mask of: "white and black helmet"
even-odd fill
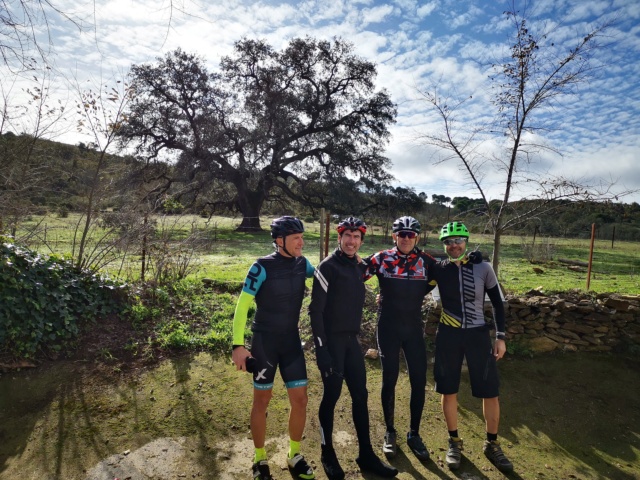
[[[421,225],[414,217],[408,216],[402,216],[394,221],[392,228],[392,232],[396,233],[400,231],[411,231],[419,234],[421,229]]]

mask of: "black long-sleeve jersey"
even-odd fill
[[[364,274],[365,281],[376,274],[380,287],[380,322],[389,320],[400,323],[421,322],[422,304],[424,297],[436,286],[428,284],[428,270],[437,262],[432,256],[416,248],[406,255],[395,247],[371,255],[364,260],[365,269]]]
[[[317,267],[314,274],[311,302],[309,308],[311,325],[316,346],[321,347],[326,346],[327,335],[339,333],[356,334],[360,331],[365,295],[365,289],[360,265],[355,257],[349,257],[337,248],[332,254],[324,259]]]

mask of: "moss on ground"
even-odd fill
[[[235,370],[228,360],[202,353],[161,360],[156,366],[123,370],[93,363],[61,361],[33,370],[5,373],[0,378],[0,479],[85,479],[97,464],[108,457],[112,463],[127,461],[125,453],[155,445],[175,444],[184,452],[166,478],[201,478],[206,479],[249,478],[251,444],[248,417],[252,393],[250,377]],[[517,471],[508,478],[537,479],[640,479],[640,406],[636,400],[640,374],[637,361],[612,355],[570,354],[542,356],[530,359],[507,358],[501,362],[502,388],[501,440]],[[460,392],[460,432],[465,440],[465,460],[455,476],[444,464],[446,429],[430,373],[427,400],[424,411],[422,433],[434,460],[421,465],[401,442],[399,455],[393,462],[401,472],[398,478],[455,478],[504,479],[482,455],[483,425],[480,401],[471,397],[466,379]],[[339,455],[349,478],[362,478],[354,461],[357,451],[346,387],[336,410],[336,435],[340,444]],[[277,382],[268,422],[269,449],[276,464],[284,464],[288,404],[284,387]],[[303,449],[310,461],[321,473],[317,413],[322,387],[310,357],[309,415]],[[368,362],[372,440],[377,449],[384,433],[379,397],[381,379],[378,362]],[[396,425],[400,433],[408,428],[408,378],[403,373],[398,384]],[[289,478],[288,472],[275,468],[276,478]]]

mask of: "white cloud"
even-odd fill
[[[394,9],[391,5],[381,5],[373,8],[369,8],[363,9],[362,14],[362,18],[361,27],[366,27],[373,23],[378,23],[382,22],[392,13]]]
[[[99,77],[101,69],[105,78],[129,68],[131,64],[151,61],[178,47],[201,56],[213,70],[221,57],[232,53],[233,43],[243,37],[264,38],[276,48],[282,48],[291,38],[308,35],[325,39],[340,36],[354,43],[356,53],[378,64],[377,86],[387,89],[398,106],[399,116],[387,154],[393,161],[393,172],[401,183],[429,193],[474,196],[454,162],[433,166],[434,152],[424,147],[415,147],[415,134],[438,126],[424,102],[418,101],[418,89],[438,87],[440,91],[458,98],[474,95],[460,114],[462,120],[488,123],[491,110],[488,95],[486,66],[509,50],[507,36],[514,27],[502,11],[508,8],[508,2],[485,2],[480,9],[473,3],[454,0],[348,0],[220,0],[204,3],[181,0],[178,4],[187,13],[173,10],[169,29],[169,0],[106,0],[96,3],[96,30],[80,34],[69,22],[57,17],[52,17],[53,53],[49,58],[66,76]],[[636,86],[640,71],[640,3],[626,0],[536,0],[530,7],[533,14],[529,24],[534,33],[546,28],[561,53],[574,45],[589,26],[617,14],[618,22],[605,40],[612,44],[600,51],[594,51],[594,60],[603,67],[589,82],[581,85],[577,96],[561,99],[545,118],[549,125],[562,128],[545,133],[545,140],[561,150],[566,156],[542,158],[539,166],[555,173],[577,173],[583,168],[598,177],[618,176],[631,187],[640,188],[640,170],[635,166],[640,152],[640,90]],[[91,9],[70,0],[61,0],[56,3],[62,10],[79,12],[87,23],[93,21]],[[499,185],[489,185],[492,191],[499,192]],[[7,78],[6,69],[0,67],[0,74]]]
[[[436,1],[432,1],[418,7],[416,11],[416,14],[418,18],[422,20],[423,19],[428,16],[435,11],[438,5]]]

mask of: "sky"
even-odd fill
[[[82,30],[65,18],[49,11],[49,30],[39,29],[41,45],[50,42],[47,60],[58,75],[79,80],[121,78],[133,64],[149,63],[177,48],[200,55],[214,71],[222,57],[232,53],[234,42],[244,38],[266,39],[276,50],[284,47],[292,38],[310,35],[325,40],[338,36],[353,43],[357,54],[377,64],[377,87],[386,89],[398,107],[397,123],[391,127],[392,137],[385,154],[391,160],[394,185],[414,188],[417,194],[480,197],[455,161],[436,163],[442,153],[420,142],[421,135],[439,130],[440,123],[420,93],[434,89],[452,99],[468,99],[460,111],[460,128],[484,122],[492,110],[487,65],[507,51],[513,28],[502,13],[511,7],[511,1],[493,0],[310,0],[306,1],[200,0],[102,0],[98,1],[59,0],[52,3],[83,26]],[[589,184],[614,184],[613,192],[640,191],[640,92],[640,3],[636,0],[533,0],[516,2],[516,9],[527,12],[531,32],[544,32],[560,53],[565,52],[594,27],[604,22],[613,22],[602,41],[607,45],[593,53],[592,65],[596,67],[588,82],[582,83],[573,96],[560,98],[554,109],[545,112],[550,129],[527,140],[548,145],[558,152],[545,151],[527,166],[540,178],[563,176]],[[505,175],[487,166],[481,184],[489,198],[502,199]],[[489,138],[479,147],[486,155],[499,154],[498,145]],[[56,139],[73,144],[83,140],[71,128]],[[619,198],[625,203],[640,202],[640,192]],[[514,191],[514,199],[532,194],[523,186]],[[65,88],[61,83],[50,91],[64,97]],[[22,92],[18,82],[10,92]]]

